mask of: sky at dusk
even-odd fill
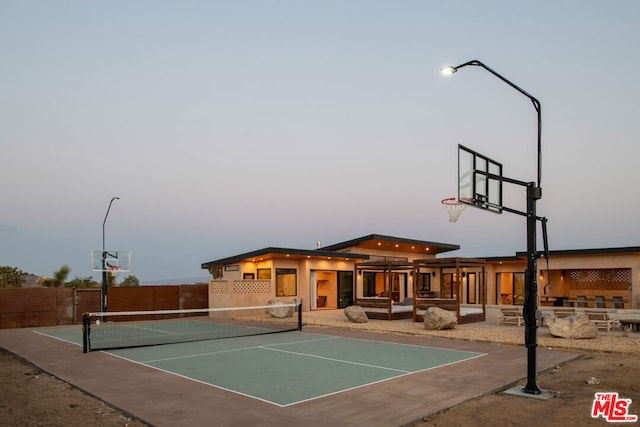
[[[270,246],[311,249],[375,233],[458,245],[462,248],[446,256],[507,256],[526,249],[526,218],[467,208],[456,225],[449,222],[440,200],[457,195],[457,144],[463,144],[503,164],[503,175],[527,182],[536,180],[536,112],[528,99],[480,67],[467,67],[446,78],[439,68],[478,59],[542,101],[542,195],[537,215],[547,217],[551,250],[640,246],[638,171],[640,124],[640,2],[633,0],[585,1],[342,1],[170,1],[152,0],[87,2],[33,0],[0,2],[0,264],[49,277],[64,264],[71,266],[70,278],[91,276],[90,250],[102,247],[102,225],[111,198],[116,196],[105,225],[106,248],[132,251],[132,272],[144,283],[173,278],[208,277],[201,263]],[[525,189],[505,185],[504,205],[524,211]]]

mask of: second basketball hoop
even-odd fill
[[[449,217],[449,222],[455,223],[459,218],[461,214],[464,210],[467,204],[462,203],[454,197],[450,198],[446,198],[442,200],[442,204],[444,208],[448,213],[450,218]]]

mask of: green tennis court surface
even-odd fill
[[[107,351],[112,355],[222,389],[283,407],[353,389],[483,356],[479,353],[347,338],[300,332],[289,332],[281,334],[241,337]],[[63,329],[42,331],[40,333],[79,345],[82,337],[79,330]]]

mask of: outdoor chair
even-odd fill
[[[604,329],[608,332],[617,327],[620,326],[619,320],[610,318],[607,312],[601,312],[585,311],[586,314],[589,320],[593,323],[600,329]]]
[[[563,318],[571,316],[575,314],[576,313],[574,308],[557,308],[552,310],[556,318]]]

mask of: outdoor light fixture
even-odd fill
[[[443,75],[449,76],[457,72],[457,68],[452,66],[446,66],[440,69],[440,70]]]

